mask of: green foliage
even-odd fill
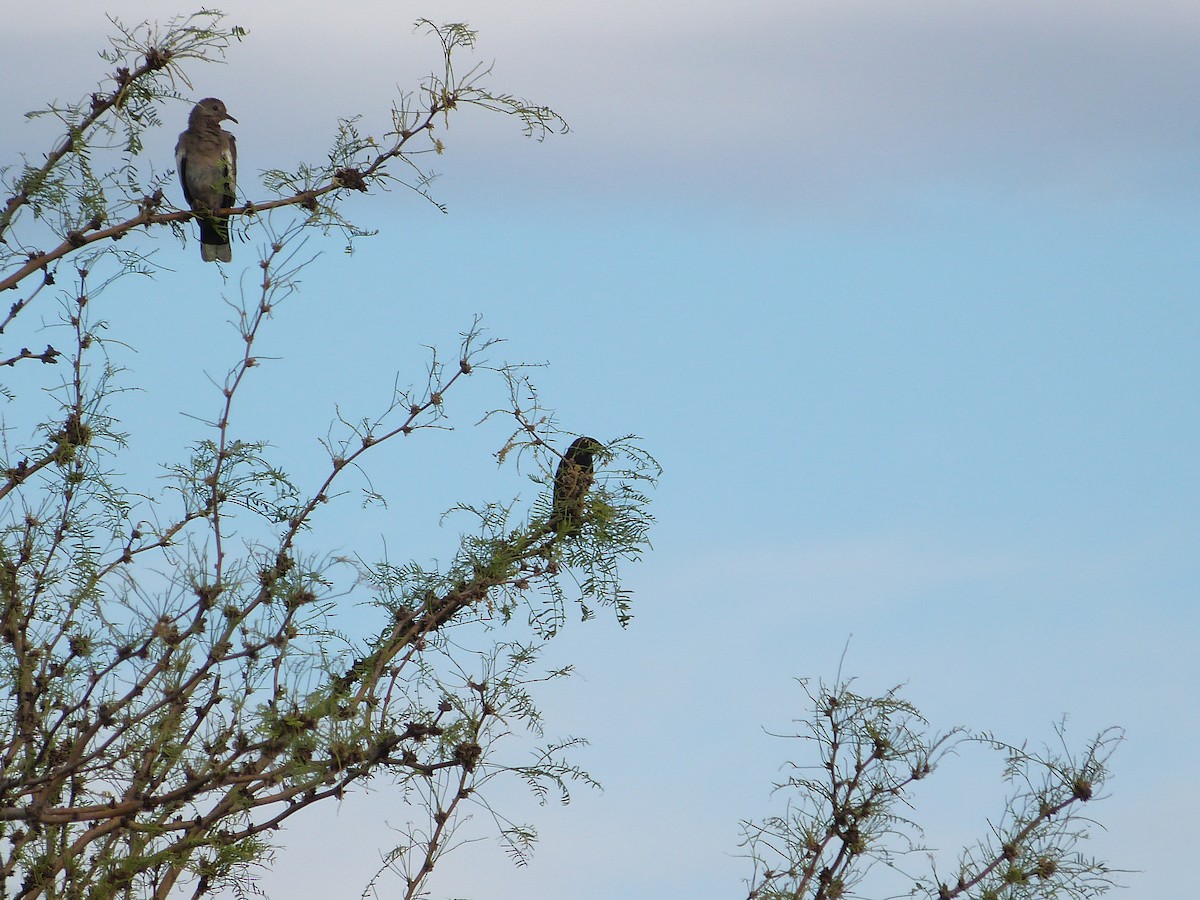
[[[118,28],[105,59],[114,67],[110,83],[75,106],[54,105],[32,115],[57,120],[65,133],[42,164],[16,167],[0,217],[0,287],[18,292],[0,334],[38,327],[27,313],[58,294],[65,345],[36,354],[25,348],[5,362],[28,376],[50,372],[49,389],[27,399],[10,383],[0,500],[0,681],[9,715],[0,718],[0,894],[22,898],[135,897],[253,893],[252,868],[269,862],[273,830],[304,809],[364,785],[385,783],[429,819],[392,854],[408,897],[418,896],[464,805],[486,809],[508,854],[523,864],[537,832],[489,807],[486,788],[497,777],[523,781],[537,800],[570,798],[570,783],[595,784],[569,758],[579,739],[544,742],[535,686],[570,671],[536,672],[539,643],[559,633],[575,603],[583,619],[608,606],[624,622],[631,612],[619,569],[649,546],[645,491],[658,469],[630,436],[609,443],[578,534],[567,537],[545,529],[546,498],[522,513],[513,498],[458,505],[448,522],[470,521],[444,569],[331,554],[319,510],[350,502],[346,482],[367,473],[386,447],[449,420],[458,385],[468,377],[491,379],[502,404],[482,417],[490,428],[507,416],[519,429],[497,434],[502,462],[532,461],[547,496],[560,440],[552,416],[522,397],[534,391],[521,367],[488,365],[491,342],[473,322],[449,365],[434,354],[422,386],[398,390],[378,416],[338,420],[328,432],[326,468],[314,478],[290,476],[287,457],[259,432],[241,400],[260,363],[256,345],[297,287],[305,233],[337,227],[350,238],[367,233],[347,220],[340,204],[348,192],[379,192],[399,169],[420,194],[429,182],[412,155],[443,147],[433,132],[452,114],[471,106],[508,113],[537,138],[562,122],[550,110],[485,90],[479,66],[458,77],[452,56],[474,46],[475,34],[461,24],[419,23],[441,43],[445,64],[414,94],[400,98],[378,140],[363,137],[352,119],[340,123],[327,161],[265,176],[273,197],[225,212],[268,248],[232,309],[238,349],[218,384],[215,411],[148,494],[149,473],[124,471],[129,443],[115,412],[119,378],[106,349],[121,340],[94,311],[125,276],[156,274],[137,237],[143,229],[180,228],[194,213],[169,207],[161,174],[143,175],[138,158],[147,130],[162,125],[161,104],[179,101],[188,63],[217,61],[245,32],[206,10],[166,24]],[[347,627],[341,613],[357,606],[373,617]],[[519,759],[501,759],[507,746],[525,747]]]
[[[1123,735],[1115,728],[1101,733],[1078,754],[1069,751],[1060,725],[1061,753],[1034,753],[958,727],[944,734],[929,734],[927,720],[894,689],[879,697],[855,694],[847,682],[813,687],[800,681],[813,710],[791,738],[803,741],[814,753],[788,767],[796,773],[775,787],[786,810],[757,822],[743,822],[744,844],[755,867],[747,900],[822,900],[904,894],[947,900],[960,897],[999,900],[1098,896],[1112,886],[1112,872],[1103,862],[1082,857],[1075,849],[1088,833],[1080,806],[1094,799],[1108,775],[1108,760]],[[939,855],[923,846],[923,832],[915,820],[917,784],[931,776],[948,757],[960,755],[972,746],[992,748],[1005,754],[1005,780],[1016,787],[988,828],[992,836],[962,853],[951,878],[939,876]],[[911,857],[927,856],[931,875],[912,875]],[[891,877],[869,877],[877,867]]]

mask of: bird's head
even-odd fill
[[[217,125],[225,119],[236,123],[239,121],[229,114],[224,103],[216,98],[205,98],[198,102],[193,109],[190,116],[189,124],[197,124],[202,122],[208,124]]]
[[[564,455],[564,459],[569,460],[589,470],[593,468],[593,460],[594,454],[604,451],[604,445],[594,438],[582,435],[571,443]]]

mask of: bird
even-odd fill
[[[196,103],[190,114],[187,130],[181,133],[175,149],[177,168],[184,196],[192,210],[200,214],[197,219],[200,228],[201,256],[204,261],[231,262],[228,219],[205,216],[205,212],[232,207],[236,200],[237,154],[235,136],[220,127],[225,119],[237,123],[237,119],[228,114],[224,102],[215,98],[205,98]]]
[[[552,508],[546,528],[556,533],[568,533],[576,531],[582,523],[585,497],[594,480],[594,454],[603,450],[603,445],[594,438],[583,436],[573,441],[562,457],[555,475]]]

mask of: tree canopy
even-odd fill
[[[142,159],[146,131],[185,118],[195,65],[219,59],[245,34],[204,10],[162,25],[119,26],[108,53],[109,78],[84,100],[30,114],[57,119],[65,134],[44,157],[5,172],[8,197],[0,217],[0,285],[16,297],[0,328],[8,339],[39,330],[36,314],[59,309],[56,343],[38,354],[24,348],[4,361],[9,368],[42,363],[46,391],[27,396],[9,392],[0,532],[0,593],[7,716],[1,724],[5,774],[0,792],[0,882],[9,897],[205,896],[234,883],[269,850],[270,834],[299,811],[371,779],[388,779],[403,796],[420,795],[437,825],[396,849],[393,862],[405,864],[405,896],[417,896],[453,828],[460,803],[485,803],[483,785],[507,771],[543,793],[589,777],[567,758],[574,741],[544,745],[524,767],[500,766],[489,751],[512,728],[541,729],[530,685],[563,674],[536,669],[538,645],[561,630],[573,606],[584,619],[607,606],[624,623],[631,607],[618,570],[647,546],[646,486],[658,469],[630,435],[595,444],[596,474],[573,504],[571,529],[550,527],[552,476],[568,443],[522,366],[491,363],[497,344],[470,322],[449,363],[434,351],[415,387],[397,387],[382,415],[312,423],[328,454],[325,474],[305,484],[288,475],[286,454],[260,433],[240,397],[262,362],[255,348],[310,263],[300,252],[304,233],[338,231],[350,241],[366,234],[343,214],[345,196],[398,184],[430,197],[419,153],[444,151],[439,124],[469,108],[505,113],[535,138],[566,126],[553,111],[486,88],[486,68],[455,68],[476,37],[464,24],[417,23],[440,47],[444,66],[390,109],[380,138],[362,136],[353,120],[340,122],[325,160],[262,174],[260,188],[243,171],[235,206],[210,212],[267,247],[233,315],[239,346],[193,443],[156,473],[124,472],[122,461],[140,436],[121,431],[122,374],[106,357],[105,347],[126,337],[108,332],[102,310],[128,276],[157,274],[141,235],[167,227],[186,240],[195,212],[178,204],[171,173]],[[426,430],[447,427],[457,386],[483,373],[494,385],[494,407],[466,411],[491,425],[498,461],[523,468],[542,490],[532,505],[507,498],[461,502],[455,522],[470,521],[440,567],[331,552],[327,506],[352,503],[352,486],[371,504],[385,501],[370,488],[369,467],[387,464],[389,448]],[[337,613],[349,602],[374,608],[372,632],[343,631]],[[535,832],[513,822],[500,829],[511,852],[523,859]],[[292,211],[286,224],[270,211]]]

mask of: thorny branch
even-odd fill
[[[307,225],[338,219],[333,207],[341,191],[364,191],[387,177],[391,161],[410,163],[411,143],[451,110],[469,103],[518,115],[529,131],[560,120],[549,111],[477,87],[478,69],[457,77],[448,54],[474,41],[466,27],[424,24],[441,40],[447,68],[427,83],[420,112],[395,111],[396,130],[385,148],[346,137],[319,178],[270,201],[248,203],[219,213],[247,218],[272,209],[298,205],[310,215],[276,236],[267,216],[258,220],[271,236],[258,283],[234,306],[241,350],[222,385],[219,411],[187,460],[170,467],[166,499],[131,491],[111,469],[126,445],[106,407],[114,372],[104,360],[104,323],[92,320],[89,263],[77,263],[78,285],[63,303],[74,347],[21,352],[0,363],[67,361],[54,415],[25,447],[9,448],[0,488],[0,666],[8,675],[10,716],[0,722],[0,893],[13,897],[167,897],[187,883],[197,898],[220,890],[266,854],[268,835],[295,813],[382,775],[402,786],[449,778],[450,798],[436,805],[433,830],[406,848],[421,858],[406,889],[415,898],[447,841],[460,802],[478,802],[480,781],[502,770],[518,773],[537,790],[588,777],[547,750],[530,766],[508,769],[491,760],[491,745],[518,721],[536,732],[541,719],[525,689],[537,648],[499,642],[489,650],[470,649],[459,626],[503,626],[523,602],[536,635],[549,637],[562,623],[566,592],[559,582],[578,568],[580,601],[612,605],[624,622],[629,600],[617,581],[617,564],[642,552],[649,522],[637,481],[654,479],[652,461],[629,448],[631,471],[610,470],[594,489],[577,534],[547,534],[542,499],[530,524],[509,525],[509,506],[457,507],[478,515],[479,533],[467,535],[444,572],[314,555],[302,545],[347,475],[446,415],[447,398],[466,377],[482,368],[517,384],[513,368],[488,368],[477,321],[464,336],[455,365],[445,370],[435,359],[423,390],[396,393],[390,408],[329,445],[329,467],[306,492],[268,459],[268,443],[242,437],[237,401],[256,366],[259,334],[296,285],[298,236]],[[146,192],[118,222],[87,157],[89,142],[115,120],[126,128],[128,156],[140,149],[139,129],[158,123],[152,104],[171,95],[159,78],[187,81],[179,62],[220,53],[233,36],[214,29],[219,14],[206,12],[138,46],[139,64],[117,66],[113,90],[94,94],[85,112],[52,109],[69,132],[40,167],[25,167],[0,217],[4,253],[17,264],[0,279],[0,288],[15,288],[40,271],[39,283],[9,308],[0,333],[54,281],[58,260],[145,227],[184,222],[193,212],[170,209],[161,188]],[[373,636],[355,640],[332,629],[333,600],[364,588],[381,618]],[[18,214],[56,209],[66,224],[51,250],[12,249]],[[517,404],[511,413],[530,426],[513,446],[545,451],[550,424]],[[487,660],[486,678],[447,678],[471,659]],[[84,187],[75,192],[57,171],[74,164]],[[532,832],[514,827],[511,846],[525,847]],[[348,566],[356,582],[345,589],[335,579]],[[124,50],[136,44],[124,29]]]
[[[1059,896],[1094,897],[1111,885],[1111,872],[1104,864],[1072,853],[1075,844],[1085,836],[1079,806],[1092,800],[1107,774],[1107,761],[1122,735],[1114,728],[1100,734],[1078,759],[1069,754],[1040,756],[1000,742],[988,735],[971,735],[961,729],[926,737],[924,718],[893,689],[881,697],[860,696],[844,682],[807,694],[814,708],[797,737],[816,746],[816,761],[789,765],[799,773],[776,787],[787,800],[786,813],[743,825],[748,854],[755,867],[747,900],[834,900],[875,895],[921,895],[942,900],[971,896],[992,900]],[[935,855],[920,844],[921,828],[908,818],[916,808],[914,791],[949,754],[957,755],[967,744],[982,744],[1007,754],[1006,778],[1027,783],[1027,789],[1010,797],[994,831],[997,841],[962,854],[955,879],[941,881],[934,865],[932,878],[908,874],[902,862],[915,854]],[[872,894],[855,890],[879,863],[899,880],[872,882]]]

